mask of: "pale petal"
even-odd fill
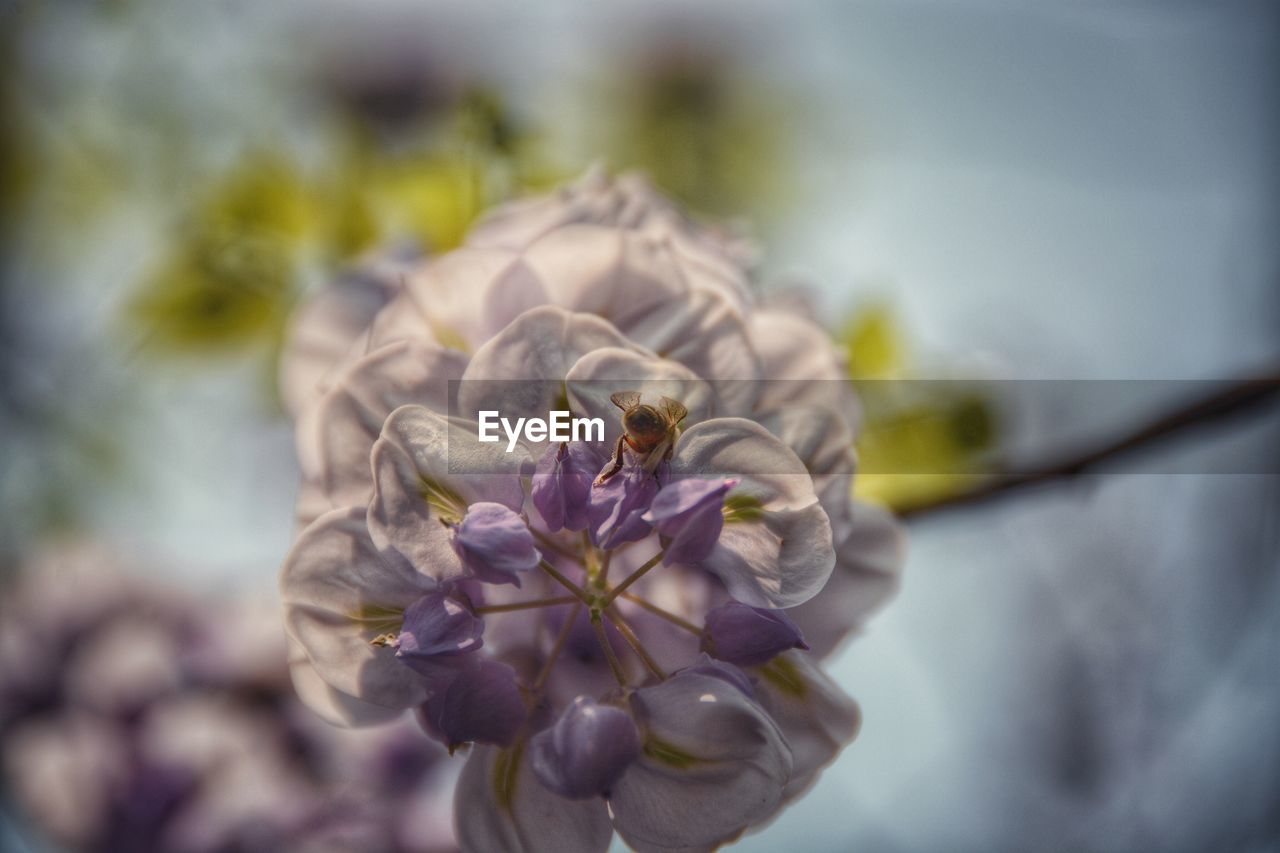
[[[369,354],[342,372],[316,405],[307,410],[298,421],[298,444],[303,478],[316,483],[333,508],[367,503],[372,487],[369,455],[387,417],[398,407],[409,404],[422,405],[440,412],[450,411],[450,381],[460,379],[468,361],[463,354],[421,341],[400,341]]]
[[[789,652],[752,671],[757,677],[756,690],[761,703],[781,729],[792,751],[794,762],[793,776],[784,793],[785,800],[803,792],[814,780],[819,771],[831,763],[843,748],[855,738],[861,723],[861,716],[858,704],[818,667],[809,653]]]
[[[380,310],[398,291],[405,265],[393,259],[379,259],[342,275],[338,281],[308,296],[290,317],[280,358],[279,384],[282,398],[289,413],[296,417],[319,395],[329,374],[347,355]]]
[[[646,740],[643,754],[614,786],[610,804],[615,827],[627,843],[638,849],[684,848],[719,844],[732,839],[777,808],[792,771],[792,756],[781,731],[761,706],[727,680],[694,671],[684,671],[655,686],[638,690],[631,703]]]
[[[769,608],[786,608],[793,607],[817,595],[827,582],[835,563],[835,554],[831,544],[831,530],[825,512],[816,502],[800,510],[766,511],[760,520],[727,523],[710,555],[698,564],[717,575],[734,598],[753,606]]]
[[[526,744],[521,743],[510,749],[479,745],[473,747],[458,781],[454,798],[455,824],[460,847],[466,853],[601,853],[608,849],[613,834],[604,803],[598,799],[574,801],[563,798],[551,792],[534,775]]]
[[[834,345],[829,334],[819,325],[800,315],[786,310],[758,308],[749,315],[749,329],[753,345],[761,360],[763,384],[758,406],[762,411],[800,403],[826,406],[840,413],[856,431],[860,412],[849,377],[846,353]]]
[[[830,524],[813,489],[811,478],[800,459],[766,428],[746,419],[722,418],[694,425],[679,439],[671,466],[671,480],[691,477],[736,479],[740,481],[725,500],[730,513],[715,548],[697,565],[718,575],[734,598],[756,607],[781,608],[794,606],[812,597],[826,583],[835,561]],[[753,511],[734,515],[732,505],[747,501]]]
[[[742,418],[717,418],[692,425],[680,437],[671,465],[672,480],[688,477],[739,479],[734,494],[749,495],[770,510],[796,510],[817,502],[811,478],[802,461],[781,441],[761,425]]]
[[[372,452],[374,491],[368,510],[369,532],[380,553],[401,556],[421,571],[441,581],[463,575],[463,565],[451,545],[451,526],[461,522],[467,505],[488,500],[519,512],[525,499],[518,473],[527,456],[523,451],[507,454],[499,444],[479,443],[476,424],[448,417],[419,406],[405,406],[391,413]]]
[[[548,301],[539,282],[517,253],[507,250],[464,247],[434,259],[408,276],[404,286],[404,296],[382,312],[373,324],[371,344],[378,345],[394,340],[395,335],[414,334],[416,329],[423,329],[443,345],[471,353],[504,327],[523,311]]]
[[[660,240],[652,235],[596,225],[571,225],[551,232],[528,247],[522,259],[534,272],[546,291],[550,303],[573,311],[599,315],[621,328],[664,302],[681,297],[688,291],[669,253],[663,250]]]
[[[799,457],[812,477],[815,490],[832,524],[834,540],[839,541],[848,533],[851,515],[853,481],[856,465],[853,447],[855,437],[846,420],[829,407],[816,405],[795,405],[759,415],[754,418],[776,436]]]
[[[421,702],[425,695],[422,680],[396,659],[394,650],[370,644],[380,634],[399,630],[404,608],[437,586],[433,578],[415,571],[405,562],[384,560],[372,546],[365,526],[362,508],[328,512],[304,531],[296,541],[282,568],[281,587],[287,632],[305,651],[320,678],[337,690],[368,703],[399,710]]]
[[[846,637],[860,630],[866,620],[894,596],[901,584],[901,573],[906,555],[906,530],[887,510],[872,504],[858,502],[853,507],[851,529],[837,550],[836,566],[823,590],[809,601],[787,612],[802,630],[815,656],[824,657],[834,651]]]
[[[332,725],[349,726],[379,725],[395,719],[403,713],[403,709],[391,708],[366,702],[335,689],[321,678],[298,641],[289,636],[289,670],[294,689],[300,699],[313,712]]]
[[[664,358],[685,365],[696,375],[711,382],[720,400],[719,414],[745,416],[755,408],[761,387],[757,381],[762,375],[761,362],[751,342],[743,314],[719,292],[694,289],[682,298],[664,302],[645,314],[630,321],[624,329],[628,337]]]
[[[564,408],[564,381],[571,367],[586,353],[603,348],[618,348],[642,352],[606,320],[587,314],[576,314],[558,307],[544,306],[524,313],[476,352],[464,375],[459,392],[459,413],[475,419],[480,411],[496,411],[514,423],[518,417],[546,417],[549,411]]]

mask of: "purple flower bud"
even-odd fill
[[[592,540],[597,547],[608,550],[648,536],[653,526],[642,518],[659,490],[659,481],[639,465],[626,466],[604,483],[592,487],[588,511]]]
[[[643,519],[656,527],[659,533],[670,540],[665,549],[664,564],[682,563],[691,564],[699,562],[709,556],[721,533],[724,523],[723,509],[726,493],[739,482],[731,479],[709,480],[690,478],[671,483],[662,488],[652,502]]]
[[[476,579],[489,583],[510,583],[521,586],[517,573],[535,568],[542,557],[534,545],[533,536],[523,518],[508,507],[492,502],[479,502],[471,505],[454,531],[453,546],[463,563]]]
[[[799,629],[783,611],[753,607],[731,599],[725,604],[708,611],[705,621],[704,649],[715,658],[741,666],[751,666],[763,664],[782,652],[793,648],[808,649]]]
[[[565,711],[554,726],[536,735],[531,742],[532,769],[545,786],[556,793],[571,799],[581,799],[608,794],[611,787],[639,755],[641,747],[638,729],[628,713],[620,708],[607,705],[598,705],[585,697],[579,697]]]
[[[532,501],[551,532],[567,529],[575,532],[586,529],[589,523],[588,508],[593,480],[601,466],[598,454],[589,446],[580,442],[552,445],[538,463],[532,481]]]
[[[428,734],[444,743],[451,751],[461,744],[474,741],[506,747],[510,745],[525,722],[527,711],[512,668],[505,664],[487,660],[477,660],[474,666],[465,669],[448,684],[447,688],[433,694],[419,710],[419,721]]]

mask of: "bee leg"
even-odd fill
[[[606,470],[601,472],[593,483],[593,487],[601,485],[618,473],[623,466],[623,450],[626,438],[625,434],[618,440],[612,460],[611,466]]]

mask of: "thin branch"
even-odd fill
[[[703,635],[703,629],[675,614],[632,593],[624,592],[621,597],[636,604],[646,610],[689,632],[699,636]]]
[[[577,599],[586,604],[590,604],[591,602],[585,591],[566,577],[544,559],[540,561],[539,566],[551,577],[571,592]]]
[[[639,638],[625,621],[615,612],[607,611],[604,616],[612,623],[652,675],[663,681],[666,677],[665,672],[647,652]]]
[[[664,551],[660,551],[656,554],[609,592],[603,600],[602,604],[606,607],[628,588],[642,577],[651,569],[659,563],[664,555]]]
[[[611,645],[599,614],[592,612],[591,622],[601,648],[608,662],[610,668],[619,685],[624,688],[627,686],[624,670]]]
[[[607,586],[608,575],[614,551],[610,550],[604,552],[599,571],[596,579],[598,588],[602,590]]]
[[[948,510],[994,500],[1033,486],[1073,478],[1093,471],[1105,463],[1156,443],[1177,433],[1261,407],[1280,394],[1280,370],[1259,377],[1235,382],[1228,387],[1158,416],[1132,432],[1088,450],[1014,474],[996,474],[988,481],[971,490],[896,507],[894,511],[902,518],[913,520]]]
[[[550,651],[533,684],[533,691],[539,691],[543,687],[562,651],[566,644],[573,627],[582,609],[582,602],[577,602],[564,622]]]
[[[577,596],[563,596],[557,597],[531,600],[527,601],[495,605],[483,605],[475,608],[475,612],[480,615],[518,611],[571,603],[581,603]]]

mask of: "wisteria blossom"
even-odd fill
[[[501,208],[484,221],[460,250],[416,265],[338,363],[290,399],[311,399],[298,416],[302,530],[282,569],[281,586],[298,690],[326,719],[356,725],[412,713],[424,735],[466,759],[454,798],[455,833],[465,851],[603,851],[615,834],[641,851],[714,849],[763,824],[808,787],[860,728],[859,706],[822,672],[821,662],[895,591],[903,556],[902,532],[887,513],[851,500],[858,413],[841,354],[812,319],[756,300],[739,242],[690,220],[635,176],[613,181],[596,172],[552,196]],[[604,442],[525,438],[511,449],[478,440],[481,412],[542,418],[555,409],[605,422]]]

